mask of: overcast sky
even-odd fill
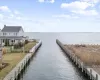
[[[9,25],[21,25],[24,29],[25,31],[30,32],[100,32],[100,0],[0,0],[0,28],[2,29],[4,25],[4,24]]]

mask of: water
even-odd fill
[[[88,80],[87,78],[83,76],[81,72],[76,68],[75,67],[70,61],[63,53],[62,51],[56,43],[56,39],[60,39],[63,43],[70,44],[68,43],[72,44],[79,43],[95,44],[100,43],[100,37],[99,35],[100,33],[26,33],[26,35],[27,35],[31,38],[41,39],[43,43],[43,44],[37,53],[37,54],[31,62],[27,70],[23,76],[24,77],[20,79],[23,80]]]

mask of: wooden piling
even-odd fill
[[[96,73],[96,80],[98,80],[98,75]]]

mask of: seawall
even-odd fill
[[[81,69],[81,72],[85,75],[87,75],[90,80],[100,80],[100,75],[94,70],[92,69],[94,68],[87,67],[77,56],[64,46],[64,44],[57,39],[56,42],[64,52],[75,65],[76,65],[78,69]]]
[[[28,64],[30,61],[30,60],[38,49],[42,44],[42,41],[40,39],[38,42],[29,52],[16,66],[17,67],[15,67],[7,74],[3,80],[17,80],[19,74],[20,75],[21,74],[24,69],[25,71],[25,68]]]

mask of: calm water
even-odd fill
[[[99,35],[100,33],[27,33],[25,34],[31,38],[41,39],[43,43],[43,44],[37,53],[37,54],[31,62],[25,73],[21,79],[22,80],[89,80],[85,78],[87,77],[82,76],[82,75],[79,70],[75,68],[75,67],[70,61],[63,53],[56,43],[56,39],[60,39],[63,43],[70,44],[68,43],[72,44],[79,43],[95,44],[100,43],[100,35]]]

